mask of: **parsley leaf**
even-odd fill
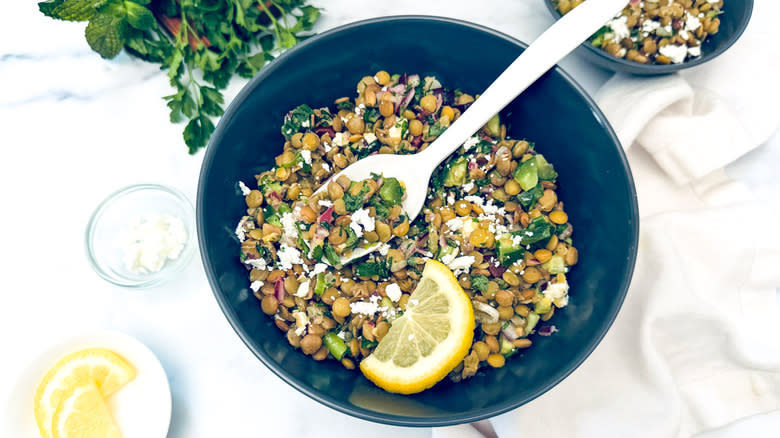
[[[353,212],[359,209],[364,205],[363,197],[369,190],[369,186],[364,184],[360,190],[357,195],[353,195],[348,192],[344,194],[343,198],[345,203],[345,207],[348,212]]]
[[[474,289],[484,293],[487,291],[489,280],[486,276],[482,275],[476,275],[471,278],[471,283],[472,289]]]

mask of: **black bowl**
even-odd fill
[[[618,72],[644,76],[668,74],[706,63],[722,54],[736,42],[745,30],[752,15],[754,0],[727,0],[724,4],[723,14],[719,16],[721,23],[718,33],[707,38],[702,45],[702,53],[700,57],[678,64],[643,64],[616,57],[593,45],[588,40],[579,46],[575,52],[591,62],[603,68]],[[553,4],[553,0],[543,0],[551,14],[557,19],[562,16]]]
[[[205,155],[198,188],[197,211],[198,234],[203,264],[218,302],[237,334],[264,364],[293,387],[321,403],[348,414],[371,421],[404,426],[442,426],[479,420],[514,409],[552,388],[585,360],[609,329],[623,301],[633,272],[637,247],[638,221],[636,194],[630,170],[618,140],[597,106],[565,72],[557,68],[546,74],[507,108],[510,134],[531,139],[559,171],[560,194],[575,227],[581,263],[569,275],[572,291],[571,305],[551,320],[560,331],[549,337],[534,337],[534,346],[499,370],[490,370],[460,384],[443,382],[432,389],[413,396],[392,395],[375,387],[358,372],[345,370],[337,361],[316,362],[291,347],[248,288],[248,274],[238,259],[239,245],[233,232],[246,207],[235,184],[240,180],[251,181],[254,175],[269,168],[284,142],[279,130],[285,112],[303,102],[315,107],[331,104],[336,97],[353,95],[360,77],[380,70],[434,74],[447,86],[477,93],[485,89],[524,49],[525,44],[497,32],[469,23],[433,17],[388,17],[350,24],[316,36],[279,57],[250,81],[229,107],[213,135]]]

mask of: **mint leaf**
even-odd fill
[[[126,1],[124,2],[127,13],[127,22],[133,27],[140,30],[148,30],[154,25],[155,21],[154,16],[150,10],[143,6],[131,1]]]
[[[38,4],[40,11],[46,15],[53,18],[70,21],[83,21],[91,19],[97,12],[97,8],[106,2],[103,0],[56,0],[49,2],[42,2]]]
[[[112,17],[103,15],[95,15],[89,22],[86,28],[85,33],[86,39],[91,48],[100,54],[104,58],[109,59],[113,58],[121,51],[124,41],[121,31],[120,23]]]

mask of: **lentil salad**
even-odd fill
[[[709,36],[719,32],[720,21],[718,17],[723,11],[723,0],[631,0],[625,8],[590,38],[591,44],[602,49],[613,56],[644,64],[678,64],[701,56],[701,46]],[[586,0],[552,0],[559,12],[564,15]]]
[[[567,305],[569,288],[565,274],[579,259],[571,238],[573,229],[555,190],[557,173],[530,141],[510,139],[498,115],[439,166],[433,175],[423,211],[411,224],[399,204],[405,195],[403,182],[377,174],[362,181],[329,178],[359,159],[373,153],[413,154],[424,149],[467,109],[474,97],[459,90],[445,90],[435,77],[390,74],[382,70],[357,82],[357,98],[340,98],[329,108],[296,107],[286,116],[281,130],[285,138],[284,150],[271,170],[256,175],[256,188],[239,182],[248,208],[235,232],[241,243],[240,258],[249,271],[250,288],[291,345],[317,360],[337,359],[349,370],[372,352],[406,308],[427,259],[437,259],[449,267],[472,302],[477,325],[469,355],[448,375],[453,382],[468,378],[484,367],[502,367],[508,357],[532,345],[531,334],[550,335],[556,327],[542,324]],[[338,257],[359,246],[378,242],[381,249],[347,266],[338,268]],[[314,194],[321,184],[327,184],[327,191]]]

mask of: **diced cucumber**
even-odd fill
[[[397,178],[388,177],[390,178],[385,178],[382,186],[379,191],[379,195],[383,201],[391,205],[395,205],[400,204],[403,196],[404,190]]]
[[[501,339],[500,344],[500,354],[504,356],[508,356],[512,355],[515,351],[516,350],[514,346],[505,336],[501,336],[500,339]]]
[[[460,186],[465,183],[468,163],[464,157],[459,157],[458,159],[450,163],[444,181],[444,186],[450,187],[455,186]]]
[[[536,313],[529,313],[527,317],[526,318],[526,325],[524,331],[525,336],[526,336],[532,332],[532,331],[535,327],[540,319],[540,315]]]
[[[534,304],[534,310],[535,314],[541,315],[547,313],[551,310],[552,306],[552,301],[549,297],[544,297]]]
[[[564,258],[561,256],[556,254],[551,257],[548,261],[542,264],[542,267],[548,271],[549,273],[554,275],[566,272],[566,267],[564,262]]]
[[[344,341],[334,332],[328,332],[323,338],[323,342],[326,347],[332,356],[338,360],[342,359],[347,350],[347,347]]]
[[[500,118],[499,114],[496,114],[486,123],[484,127],[492,137],[497,137],[501,135],[500,128]]]
[[[525,253],[525,248],[519,245],[515,246],[512,241],[512,234],[506,234],[499,237],[496,241],[496,246],[499,262],[504,266],[508,266],[523,257]]]
[[[533,157],[521,163],[517,168],[513,174],[514,179],[518,182],[523,190],[530,190],[536,186],[539,180],[538,177],[538,170],[536,161]]]

